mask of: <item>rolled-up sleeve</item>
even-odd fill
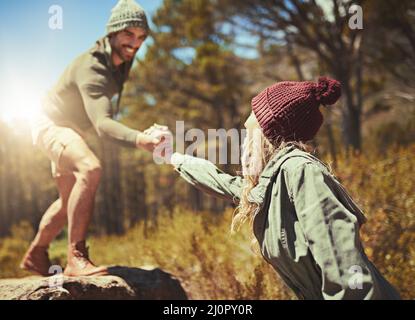
[[[184,180],[199,189],[205,192],[215,196],[236,202],[238,202],[240,198],[240,194],[243,182],[243,178],[238,176],[234,176],[225,173],[214,165],[213,163],[207,160],[187,155],[183,155],[175,152],[172,157],[172,164],[174,165],[176,170]]]
[[[325,299],[370,299],[373,293],[375,284],[370,269],[370,263],[364,253],[359,236],[359,226],[356,216],[345,207],[337,197],[330,179],[334,179],[318,165],[313,163],[305,163],[298,167],[289,177],[289,182],[291,194],[297,216],[312,255],[321,272],[322,282],[322,294]]]

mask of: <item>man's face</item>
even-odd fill
[[[141,28],[135,27],[131,27],[117,33],[112,36],[111,41],[111,46],[113,51],[118,57],[123,62],[128,62],[134,59],[137,52],[147,37],[147,32]]]

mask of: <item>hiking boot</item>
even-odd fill
[[[77,243],[69,245],[68,256],[68,262],[66,267],[64,271],[64,275],[73,277],[80,276],[95,276],[108,275],[108,270],[105,266],[98,267],[93,264],[89,258],[88,248],[86,247],[85,240]]]
[[[46,277],[51,275],[49,272],[51,265],[48,254],[48,246],[37,246],[31,245],[25,255],[20,265],[21,269],[41,275]]]

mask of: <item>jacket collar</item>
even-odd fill
[[[248,200],[252,202],[256,203],[260,205],[263,203],[266,193],[268,187],[271,182],[273,177],[277,176],[283,163],[289,158],[294,157],[305,157],[318,162],[325,166],[325,164],[315,157],[310,154],[299,149],[292,145],[289,145],[276,153],[267,164],[261,174],[258,183],[250,192],[248,196]]]
[[[105,60],[105,64],[110,70],[119,86],[118,96],[116,109],[115,113],[117,114],[119,111],[121,98],[122,96],[124,84],[128,77],[134,61],[128,63],[124,63],[119,66],[114,66],[112,58],[112,49],[109,38],[110,37],[106,36],[97,40],[95,46],[89,52],[94,55],[97,54]]]
[[[112,61],[111,54],[112,56],[112,51],[111,46],[109,40],[108,36],[101,38],[96,41],[94,46],[90,49],[90,53],[104,59],[105,61],[105,65],[109,67],[111,71],[115,71],[116,69]]]
[[[108,35],[104,37],[97,40],[95,46],[89,51],[93,54],[98,54],[105,58],[105,62],[106,64],[113,73],[119,70],[123,70],[127,72],[127,75],[132,65],[132,61],[131,63],[124,63],[119,66],[115,66],[113,63],[112,56],[112,49]]]
[[[112,48],[108,37],[107,36],[103,38],[103,48],[106,60],[111,71],[114,72],[116,71],[117,67],[113,64],[112,55]]]
[[[296,148],[293,146],[289,146],[282,149],[275,154],[267,164],[263,170],[259,178],[258,184],[251,190],[249,196],[248,194],[248,199],[250,202],[254,202],[260,205],[263,201],[265,196],[266,190],[270,182],[272,177],[277,174],[283,161],[282,160],[290,153]]]
[[[288,159],[294,157],[302,157],[318,163],[324,167],[330,172],[330,168],[322,161],[309,153],[300,150],[293,146],[289,146],[279,151],[268,163],[260,176],[258,184],[251,190],[248,196],[248,200],[259,205],[258,211],[260,210],[265,198],[267,189],[273,180],[274,177],[278,176],[282,164]],[[357,205],[344,188],[337,180],[334,176],[333,176],[339,185],[339,189],[346,199],[349,208],[355,213],[360,225],[364,224],[367,220],[361,208]],[[259,240],[261,230],[257,228],[264,217],[260,218],[258,214],[255,219],[256,223],[254,227],[254,232]]]

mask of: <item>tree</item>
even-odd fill
[[[361,118],[363,99],[362,90],[363,74],[362,70],[363,64],[363,52],[362,48],[363,30],[353,30],[349,28],[349,9],[352,4],[363,4],[365,1],[331,0],[325,2],[326,6],[322,6],[321,1],[309,0],[294,0],[290,1],[280,0],[267,0],[261,1],[251,0],[229,1],[220,2],[221,7],[226,3],[227,10],[222,11],[227,15],[230,22],[259,36],[269,45],[276,43],[300,46],[316,54],[322,67],[333,76],[342,82],[343,93],[342,126],[343,139],[347,146],[351,146],[357,149],[361,148]]]
[[[153,44],[149,47],[145,58],[132,73],[132,80],[130,86],[126,90],[126,104],[130,106],[129,122],[139,118],[144,127],[157,122],[165,124],[174,130],[177,120],[185,120],[185,129],[198,128],[206,131],[211,128],[240,128],[245,114],[241,114],[241,108],[246,92],[241,67],[241,58],[237,57],[228,46],[231,41],[221,29],[220,14],[212,1],[206,0],[190,0],[178,1],[166,0],[152,19],[156,26],[152,34]],[[190,188],[195,208],[201,209],[202,204],[201,196],[197,190]]]
[[[369,26],[368,49],[370,50],[371,64],[375,69],[385,71],[392,76],[399,86],[401,95],[407,94],[412,96],[410,100],[415,101],[415,96],[413,93],[415,89],[415,2],[410,0],[404,0],[397,2],[393,2],[385,0],[370,1],[370,12],[368,24]]]

